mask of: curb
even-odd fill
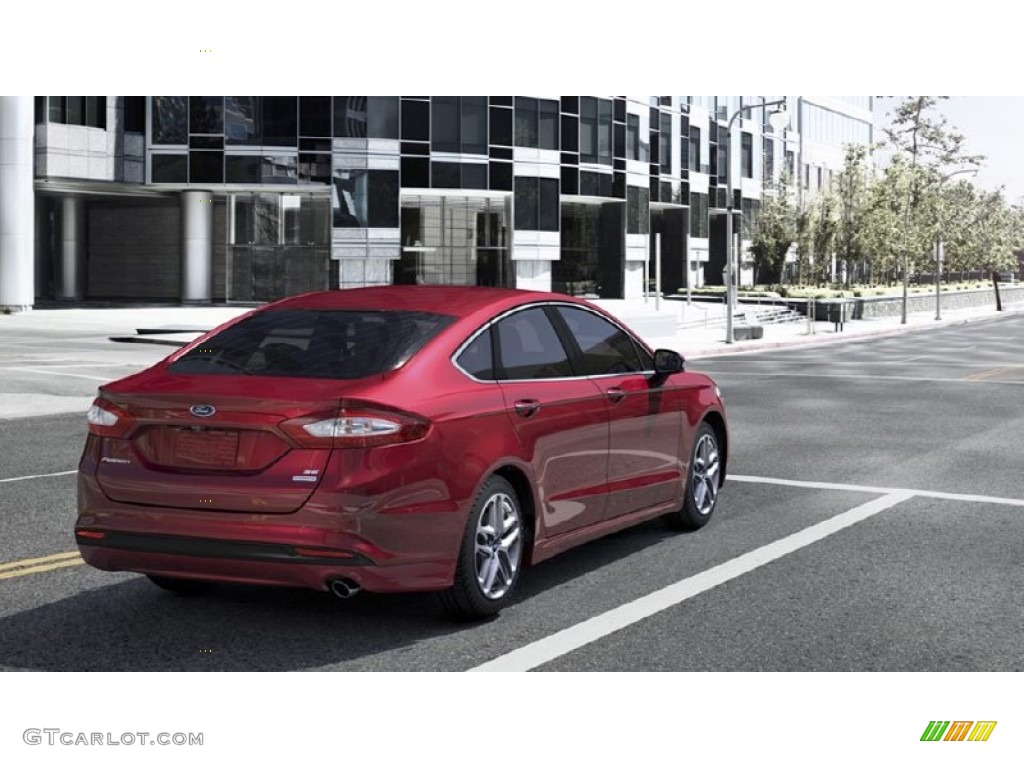
[[[685,355],[685,360],[695,360],[790,347],[811,347],[905,334],[992,320],[1024,314],[1024,306],[978,316],[938,321],[928,325],[910,325],[893,328],[838,333],[822,338],[815,334],[779,341],[741,343],[732,345],[701,348]]]

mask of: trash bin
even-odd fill
[[[835,327],[835,331],[842,331],[845,322],[846,310],[846,302],[830,302],[827,307],[827,321],[833,323]]]

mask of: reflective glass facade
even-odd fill
[[[843,144],[871,142],[871,97],[687,96],[231,96],[35,97],[36,123],[59,123],[69,130],[118,131],[134,137],[139,183],[168,210],[180,205],[188,190],[208,192],[213,208],[214,295],[252,301],[307,283],[346,287],[394,282],[457,282],[553,289],[606,297],[637,296],[660,238],[664,273],[720,282],[721,266],[715,263],[730,202],[738,232],[749,233],[766,184],[790,168],[799,193],[806,202],[840,170]],[[181,249],[181,226],[163,212],[153,235],[172,255]],[[786,99],[790,124],[779,134],[769,127],[764,102]],[[306,277],[288,278],[291,258],[307,263]],[[54,161],[43,175],[72,177]],[[727,136],[727,122],[739,109],[743,111]],[[689,259],[690,270],[664,260]],[[246,271],[265,276],[250,286]],[[175,271],[167,268],[166,286],[173,286]],[[93,174],[112,164],[91,163]]]

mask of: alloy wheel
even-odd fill
[[[518,507],[511,497],[503,493],[495,493],[485,502],[478,522],[475,539],[476,578],[481,594],[491,600],[501,599],[513,584],[521,561],[522,547],[522,522]]]
[[[719,473],[720,467],[717,443],[711,434],[705,433],[700,436],[694,455],[691,471],[692,476],[690,485],[694,506],[699,515],[706,516],[713,511],[719,486]]]

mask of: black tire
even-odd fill
[[[473,502],[460,548],[452,587],[438,594],[441,605],[452,618],[461,621],[473,621],[492,617],[508,604],[521,572],[529,539],[526,521],[518,496],[509,482],[500,476],[493,476],[483,485]],[[500,519],[501,535],[491,536],[487,531],[495,526],[487,522],[485,516],[492,520]]]
[[[683,502],[680,508],[663,516],[664,521],[672,530],[691,531],[701,528],[709,522],[717,505],[720,482],[721,463],[717,433],[707,422],[702,422],[697,431],[687,471]]]
[[[181,596],[195,596],[207,594],[217,588],[217,584],[213,582],[163,576],[151,574],[146,574],[147,578],[155,585],[165,590]]]

